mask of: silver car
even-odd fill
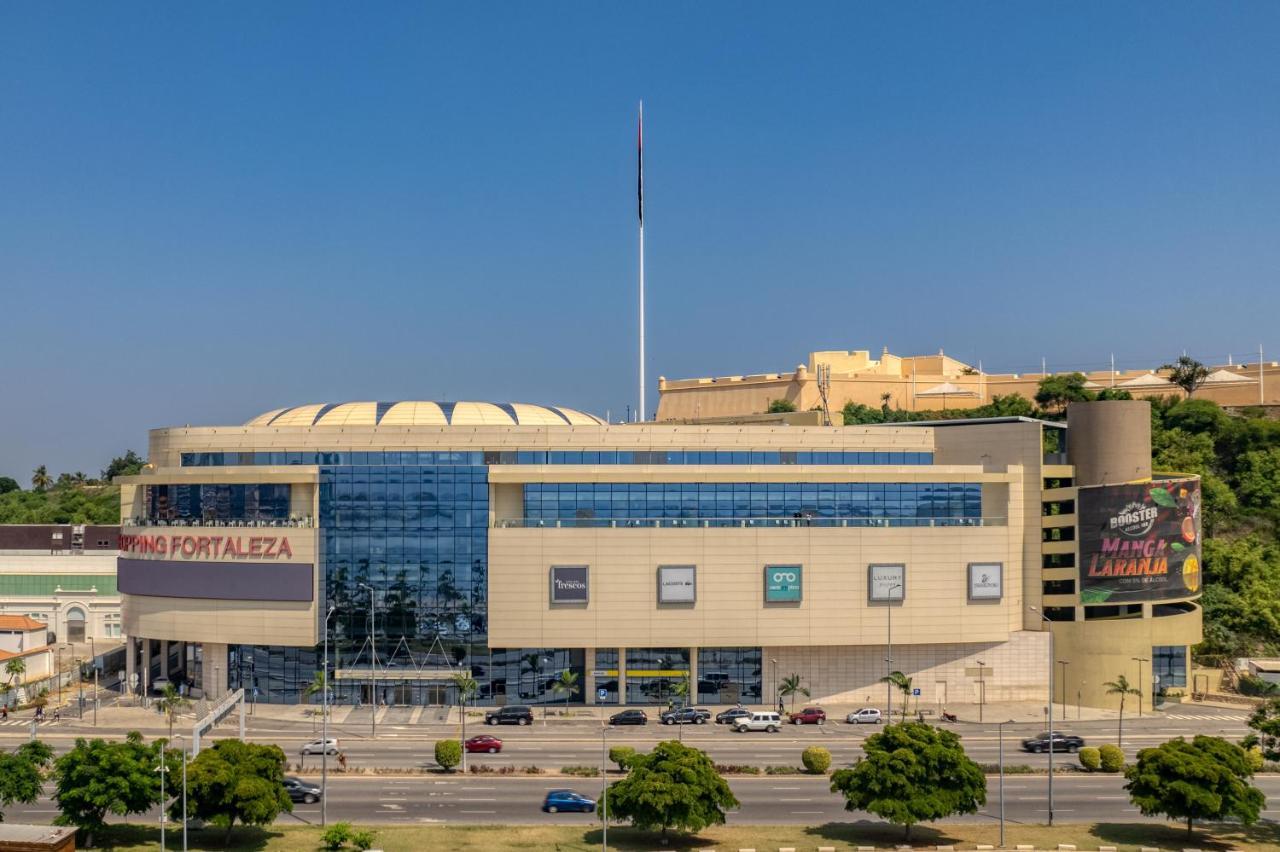
[[[880,710],[875,708],[863,708],[856,711],[849,713],[846,718],[846,723],[851,724],[880,724],[882,721],[882,715]]]

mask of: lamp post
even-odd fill
[[[157,770],[160,775],[160,800],[161,804],[160,815],[160,848],[162,852],[166,849],[166,823],[167,815],[163,805],[166,799],[165,792],[165,770],[166,764],[164,747],[162,746],[160,753],[160,761]]]
[[[1142,711],[1143,695],[1145,691],[1142,676],[1142,663],[1149,662],[1149,658],[1137,657],[1130,658],[1138,663],[1138,687],[1139,691],[1138,698],[1139,703],[1138,708],[1138,716],[1142,717]]]
[[[187,852],[188,845],[187,828],[188,819],[187,816],[187,755],[185,739],[184,735],[175,735],[175,739],[182,741],[182,792],[181,796],[182,804],[182,846],[183,852]]]
[[[324,619],[323,654],[322,670],[323,674],[322,707],[322,773],[321,796],[321,826],[327,825],[327,773],[328,733],[329,709],[328,711],[329,675],[328,641],[329,633],[329,620],[336,610],[336,606],[331,606]]]
[[[772,666],[772,681],[774,689],[773,697],[772,701],[773,705],[777,705],[779,698],[779,684],[777,678],[777,660],[771,657],[770,662]]]
[[[998,723],[998,732],[999,744],[998,748],[999,774],[999,848],[1005,848],[1005,820],[1004,797],[1004,763],[1003,740],[1003,729],[1006,724],[1011,724],[1014,720],[1008,720]]]
[[[63,699],[63,688],[61,674],[61,651],[64,645],[60,644],[56,646],[55,663],[55,679],[57,680],[58,692],[58,702],[60,706]]]
[[[1031,611],[1037,613],[1045,624],[1050,626],[1046,629],[1049,635],[1048,698],[1048,819],[1048,825],[1052,828],[1054,816],[1053,782],[1054,776],[1054,737],[1053,714],[1053,682],[1054,640],[1050,621],[1042,610],[1036,607],[1030,607]]]
[[[983,722],[983,712],[985,700],[985,690],[984,671],[985,663],[979,659],[977,662],[979,669],[979,723]]]
[[[1058,665],[1062,667],[1061,672],[1061,690],[1062,718],[1065,722],[1067,718],[1067,667],[1070,661],[1064,660],[1057,660]]]
[[[607,777],[607,739],[608,729],[607,725],[602,727],[602,762],[601,766],[602,784],[601,809],[602,819],[602,852],[607,852],[607,828],[608,824],[607,795],[608,784]]]
[[[83,690],[83,658],[77,658],[77,674],[78,696],[78,720],[83,720],[83,707],[84,703]]]
[[[94,689],[92,698],[93,702],[93,724],[95,728],[97,724],[98,690],[98,668],[95,639],[91,636],[89,639],[91,646],[91,663],[93,667],[94,675]]]
[[[371,585],[360,583],[359,588],[368,589],[370,598],[370,610],[369,614],[370,628],[371,674],[371,702],[372,706],[371,721],[371,739],[376,739],[376,716],[378,709],[378,702],[376,672],[377,667],[376,644],[375,597],[375,591]]]
[[[892,627],[893,591],[902,589],[902,584],[894,584],[889,587],[886,601],[887,621],[886,648],[886,692],[887,696],[886,715],[891,722],[892,712],[892,696],[893,684],[890,679],[892,672]],[[906,708],[904,703],[904,721]]]

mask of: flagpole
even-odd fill
[[[644,262],[645,258],[643,208],[643,101],[640,100],[638,126],[638,203],[639,219],[639,393],[638,422],[645,422],[646,418],[645,340],[645,283]]]

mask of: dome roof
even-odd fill
[[[358,402],[308,404],[269,411],[248,421],[245,426],[295,426],[318,427],[367,426],[462,426],[485,425],[511,426],[520,425],[552,426],[579,425],[606,425],[598,417],[574,409],[518,403],[399,401],[395,402],[371,402]]]

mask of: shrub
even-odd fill
[[[1030,766],[1025,764],[1006,764],[1003,770],[1005,775],[1024,775],[1035,774],[1037,771]],[[984,774],[998,774],[1000,770],[999,764],[991,763],[983,763],[979,765]]]
[[[767,766],[765,769],[765,775],[791,775],[800,774],[802,770],[794,766]]]
[[[326,850],[341,850],[352,837],[352,827],[350,823],[344,822],[336,822],[327,828],[321,838],[323,846]]]
[[[366,830],[352,832],[350,842],[353,847],[361,852],[368,850],[373,846],[375,837],[374,832]]]
[[[1261,747],[1255,745],[1246,750],[1246,759],[1252,772],[1256,773],[1260,771],[1264,768],[1266,762]]]
[[[1078,755],[1081,766],[1088,771],[1097,771],[1100,767],[1100,754],[1098,748],[1085,746],[1080,749]]]
[[[462,747],[460,742],[456,740],[442,740],[436,742],[434,748],[435,761],[446,771],[452,771],[462,760]]]
[[[715,764],[714,768],[716,772],[722,775],[728,774],[749,775],[759,775],[761,771],[759,766],[738,764]]]
[[[575,765],[562,767],[561,773],[567,775],[585,777],[598,777],[600,773],[599,768],[593,766]]]
[[[1100,764],[1102,772],[1117,773],[1124,769],[1124,756],[1122,751],[1116,746],[1108,744],[1102,746],[1098,749],[1100,760]]]
[[[1251,696],[1270,696],[1275,694],[1280,687],[1258,676],[1247,674],[1241,674],[1237,680],[1237,689],[1242,695]]]
[[[472,764],[469,768],[469,772],[476,774],[490,774],[495,773],[496,769],[492,766],[487,764]]]
[[[815,774],[823,774],[831,767],[831,755],[828,749],[818,746],[811,746],[804,749],[802,753],[802,762],[806,770]]]
[[[620,771],[626,771],[628,761],[632,759],[637,754],[634,748],[626,746],[615,746],[610,748],[608,754],[609,760],[617,765]]]
[[[522,768],[523,774],[532,775],[539,775],[544,773],[544,771],[541,767],[534,765],[526,766]]]

